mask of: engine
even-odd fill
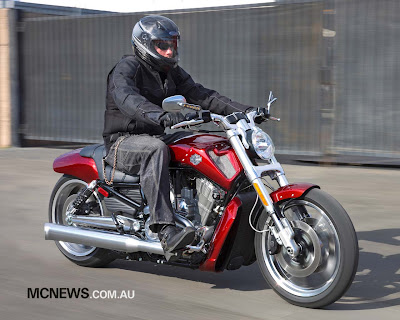
[[[203,226],[209,226],[214,225],[216,220],[222,211],[222,207],[225,194],[224,190],[215,185],[207,179],[198,177],[186,179],[192,182],[190,183],[186,183],[186,186],[182,187],[180,194],[176,194],[177,206],[177,211],[185,214],[185,217],[193,222],[196,227]]]
[[[225,191],[221,188],[213,183],[209,180],[190,171],[178,172],[171,182],[171,202],[176,211],[182,217],[191,221],[196,228],[209,227],[201,230],[207,230],[212,233],[215,225],[223,211],[223,205],[225,197]],[[158,237],[156,233],[151,232],[149,228],[150,216],[149,206],[147,206],[140,212],[114,197],[104,198],[104,202],[109,213],[115,213],[133,219],[138,222],[141,227],[133,233],[137,235],[142,235],[145,239],[153,241],[158,241]],[[142,196],[139,189],[122,188],[117,190],[124,196],[133,200],[138,203],[142,202]]]

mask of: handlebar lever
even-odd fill
[[[276,117],[269,116],[269,118],[267,119],[274,121],[278,121],[278,122],[282,119],[278,118],[274,118]]]
[[[171,126],[171,129],[177,129],[183,127],[195,125],[198,125],[204,123],[204,121],[203,119],[199,119],[197,120],[190,120],[181,122],[175,125]]]

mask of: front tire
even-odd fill
[[[259,266],[264,277],[272,289],[284,299],[295,305],[311,308],[320,308],[328,305],[336,301],[347,291],[353,280],[357,269],[359,252],[357,238],[352,222],[344,209],[333,197],[318,189],[311,189],[300,199],[293,199],[284,202],[280,205],[284,215],[290,222],[295,233],[295,241],[302,247],[301,252],[295,260],[291,259],[284,247],[272,247],[274,240],[270,232],[257,233],[255,237],[255,249]],[[265,211],[258,221],[258,230],[267,230],[270,222]]]
[[[82,189],[88,187],[85,181],[69,176],[65,175],[56,183],[51,196],[49,206],[49,222],[62,225],[68,225],[66,222],[66,210],[69,204],[73,202],[78,192]],[[110,250],[78,244],[60,241],[55,241],[55,243],[58,248],[66,258],[78,265],[88,267],[101,267],[105,266],[116,259],[116,254]],[[100,210],[99,214],[104,216],[105,210],[105,206],[97,195],[95,194],[87,200],[97,202]]]

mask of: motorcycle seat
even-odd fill
[[[104,180],[103,169],[103,159],[106,155],[106,152],[104,144],[95,144],[84,147],[80,152],[80,156],[88,158],[92,158],[95,162],[98,172],[100,180]],[[114,177],[114,182],[135,183],[139,183],[140,181],[139,175],[128,175],[123,172],[116,169]],[[113,167],[106,163],[106,175],[108,180],[112,179],[111,178]]]

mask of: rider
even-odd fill
[[[181,229],[176,226],[170,198],[170,186],[168,168],[170,158],[168,144],[172,135],[165,135],[164,129],[185,120],[181,113],[169,113],[162,109],[162,102],[166,97],[178,94],[185,96],[188,102],[198,105],[215,113],[225,115],[239,111],[243,112],[252,107],[235,102],[213,90],[208,89],[197,83],[178,64],[179,59],[178,50],[180,35],[178,28],[173,21],[163,16],[151,15],[143,18],[134,26],[132,34],[133,55],[124,56],[108,74],[105,119],[103,136],[107,153],[106,161],[112,166],[116,156],[116,168],[128,174],[139,174],[142,188],[150,209],[150,231],[157,232],[165,253],[183,248],[193,242],[196,231],[192,228]]]

